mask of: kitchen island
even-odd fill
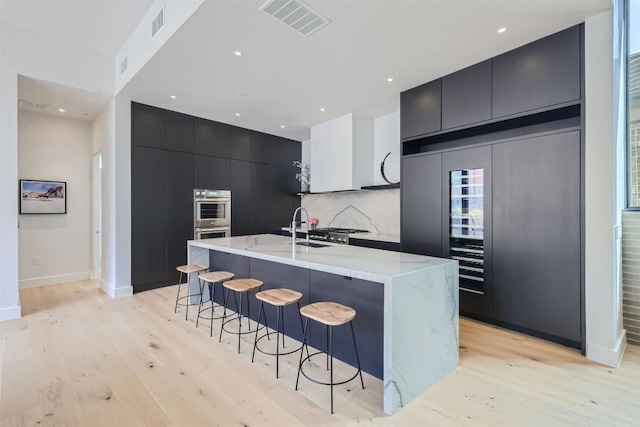
[[[358,311],[354,324],[364,371],[384,380],[384,413],[393,414],[458,366],[458,263],[451,260],[344,245],[326,245],[315,247],[293,245],[289,237],[273,235],[253,235],[236,237],[188,241],[188,259],[190,264],[209,265],[212,269],[233,271],[237,277],[251,277],[265,281],[265,288],[289,287],[303,292],[303,304],[322,300],[339,302],[353,307]],[[353,365],[351,341],[336,334],[335,354],[337,358]],[[323,350],[325,332],[319,331],[310,336],[310,345]],[[299,319],[290,319],[298,321],[297,328],[287,326],[287,335],[300,339]],[[191,288],[198,289],[197,277],[192,277]]]

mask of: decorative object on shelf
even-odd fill
[[[310,189],[310,165],[306,163],[303,163],[299,161],[293,161],[293,165],[301,169],[300,173],[296,174],[296,179],[301,182],[301,192],[308,192]]]
[[[309,227],[312,229],[316,229],[317,226],[319,222],[320,221],[316,218],[310,218],[309,221]]]
[[[20,180],[20,201],[19,214],[66,214],[66,182],[58,181],[24,180]]]
[[[399,184],[399,182],[395,183],[392,182],[386,177],[384,169],[386,160],[391,154],[391,152],[389,152],[385,157],[381,163],[380,168],[381,173],[382,177],[387,183],[392,185]]]

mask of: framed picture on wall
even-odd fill
[[[26,180],[20,180],[20,214],[66,214],[66,182],[58,181]]]

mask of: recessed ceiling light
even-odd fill
[[[235,116],[239,117],[240,115],[240,113],[235,113]]]
[[[87,113],[82,113],[82,116],[86,116],[85,117],[90,115]]]
[[[283,125],[282,125],[279,127],[283,129],[286,127]]]
[[[62,108],[59,108],[58,111],[63,113],[67,111],[66,110]]]
[[[233,53],[237,56],[242,56],[242,52],[238,51],[236,51]]]
[[[507,31],[507,28],[505,27],[501,27],[503,28],[500,28],[496,31],[500,34],[501,34]]]
[[[172,99],[176,99],[176,96],[174,95],[170,95],[171,100]]]
[[[325,108],[320,108],[320,111],[323,112],[325,111]]]
[[[387,82],[393,82],[394,79],[392,77],[388,77],[390,78],[387,78]]]

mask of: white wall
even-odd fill
[[[614,116],[618,106],[614,101],[614,61],[613,12],[609,11],[589,19],[585,23],[585,82],[586,86],[585,177],[585,306],[586,328],[586,354],[589,359],[611,366],[618,366],[624,350],[625,340],[620,318],[620,283],[615,233],[619,215],[618,201],[616,195],[616,181],[616,160],[618,140]]]
[[[18,232],[19,242],[19,287],[30,287],[55,284],[90,278],[90,199],[91,126],[88,122],[23,111],[18,112],[18,173],[20,179],[59,181],[67,181],[67,213],[51,215],[19,215],[20,227]],[[40,257],[40,265],[34,264],[34,257]]]
[[[101,54],[54,40],[3,22],[0,26],[0,201],[0,278],[0,320],[15,318],[20,316],[18,272],[18,145],[17,87],[19,74],[85,90],[110,94],[114,89],[113,59]]]

